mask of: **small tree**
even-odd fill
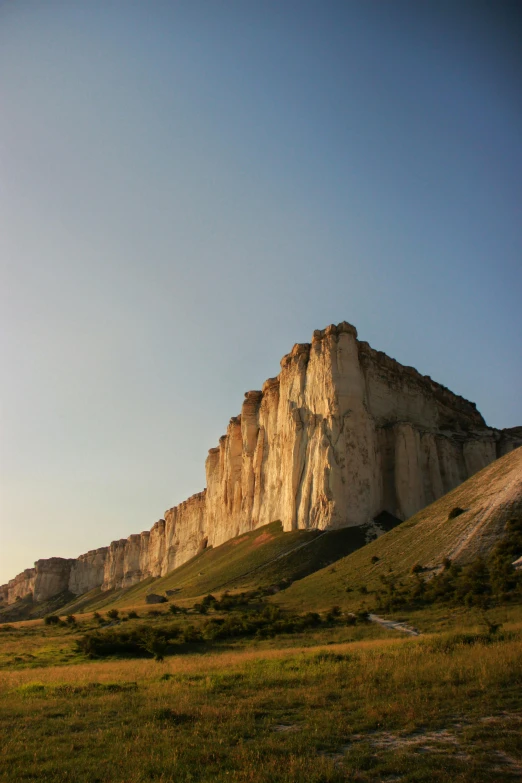
[[[496,634],[500,630],[502,629],[502,623],[492,621],[483,613],[483,621],[486,627],[488,635],[492,636]]]
[[[115,620],[119,618],[119,613],[118,609],[114,608],[112,609],[111,609],[107,612],[107,616],[111,619]]]
[[[51,614],[52,615],[47,615],[44,619],[44,623],[47,625],[57,625],[61,622],[59,616]]]
[[[211,594],[209,594],[204,597],[201,604],[209,609],[212,608],[215,608],[216,604],[218,603],[216,597]]]
[[[327,622],[336,622],[341,616],[342,612],[340,606],[334,605],[329,611],[326,616]]]
[[[165,637],[159,636],[152,631],[151,631],[144,636],[144,637],[141,645],[145,650],[153,655],[156,662],[160,663],[164,661],[164,657],[168,648],[168,643]]]

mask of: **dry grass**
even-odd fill
[[[522,649],[519,636],[495,641],[484,637],[471,647],[455,634],[436,634],[413,640],[371,640],[310,648],[298,645],[285,649],[244,649],[212,654],[171,657],[162,665],[146,660],[109,661],[4,672],[0,677],[0,710],[3,728],[1,780],[89,783],[143,783],[147,781],[231,781],[327,783],[349,779],[369,783],[386,780],[487,783],[517,779],[521,754],[518,716],[522,715]]]

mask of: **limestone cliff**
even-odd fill
[[[106,589],[127,587],[147,577],[164,575],[210,545],[217,545],[241,533],[279,519],[285,529],[355,527],[369,522],[384,510],[403,520],[449,491],[501,455],[522,444],[522,428],[500,431],[488,427],[474,405],[429,378],[358,341],[356,328],[345,322],[314,332],[312,344],[298,344],[282,359],[280,375],[265,382],[262,391],[247,391],[240,415],[232,418],[217,447],[210,449],[206,463],[207,489],[170,510],[150,530],[113,543],[68,562],[67,588],[77,595],[97,587]],[[60,559],[39,562],[7,585],[7,602],[31,592],[36,598],[52,589],[63,589],[65,566],[55,578],[56,565],[49,566],[45,582],[43,565]]]
[[[12,603],[17,600],[31,595],[35,601],[44,601],[57,594],[69,589],[71,566],[75,563],[75,559],[65,559],[57,557],[36,561],[34,568],[25,570],[8,583],[2,590],[7,586],[7,603]]]

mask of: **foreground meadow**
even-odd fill
[[[64,665],[10,667],[0,672],[1,750],[0,781],[37,781],[87,783],[126,783],[190,781],[328,782],[349,780],[373,783],[380,781],[507,781],[522,780],[522,649],[520,631],[515,628],[491,635],[477,629],[466,634],[452,632],[405,639],[371,639],[306,647],[295,638],[294,645],[279,649],[261,645],[166,657],[164,664],[150,659],[103,660]]]

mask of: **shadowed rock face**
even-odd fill
[[[7,603],[11,603],[26,596],[31,595],[35,601],[44,601],[64,591],[69,589],[69,583],[71,568],[75,561],[74,559],[57,558],[37,560],[33,569],[27,569],[8,583],[7,588]]]
[[[132,585],[147,577],[164,575],[208,546],[220,544],[237,535],[279,519],[286,531],[302,528],[333,528],[364,525],[384,511],[403,520],[437,499],[497,458],[522,444],[522,427],[499,431],[487,427],[476,406],[427,377],[357,340],[356,328],[345,322],[314,332],[312,344],[298,344],[282,359],[280,375],[265,382],[262,391],[247,391],[240,416],[231,418],[226,433],[209,452],[206,463],[207,489],[166,512],[152,529],[82,555],[76,561],[42,560],[2,588],[9,603],[30,593],[35,597],[66,589],[78,595],[99,586],[104,590]],[[70,564],[66,567],[42,565],[59,562]]]

